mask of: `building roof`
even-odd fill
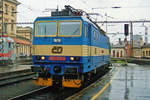
[[[120,42],[114,45],[112,45],[112,48],[124,48],[125,46],[125,45],[124,41],[118,41]]]
[[[32,34],[33,30],[31,27],[17,27],[17,33],[23,33],[21,34],[28,33]]]
[[[13,38],[15,42],[16,43],[20,44],[31,45],[31,42],[29,41],[24,40],[17,38]]]
[[[145,44],[141,47],[144,48],[150,48],[150,44]]]
[[[13,3],[17,5],[19,5],[21,3],[16,0],[3,0],[4,1]],[[0,1],[0,5],[1,7],[2,0],[1,0]]]
[[[112,48],[124,48],[126,46],[120,45],[112,45]]]

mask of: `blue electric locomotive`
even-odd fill
[[[77,10],[74,9],[70,6],[64,6],[67,8],[62,11],[52,12],[52,16],[50,17],[39,17],[35,20],[34,24],[33,45],[33,49],[32,56],[34,65],[31,67],[33,72],[37,73],[36,77],[34,81],[37,85],[46,86],[52,86],[59,85],[65,87],[69,87],[78,88],[82,86],[86,80],[90,79],[92,74],[95,74],[99,68],[104,67],[108,67],[110,63],[110,50],[109,39],[101,29],[86,16],[82,16],[84,12]]]

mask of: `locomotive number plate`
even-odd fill
[[[55,43],[61,43],[61,39],[59,38],[54,38],[53,41]]]

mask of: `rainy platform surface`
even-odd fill
[[[77,96],[73,99],[76,100],[150,100],[150,65],[144,65],[128,64],[128,66],[120,66],[114,65],[117,66],[114,70],[110,73],[107,75],[102,79],[96,82],[96,84],[89,88],[85,91],[80,93],[81,94]]]
[[[9,66],[0,66],[0,74],[6,73],[19,71],[23,70],[27,70],[31,68],[31,65],[11,65]]]

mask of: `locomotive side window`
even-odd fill
[[[97,40],[98,38],[98,34],[96,30],[94,30],[93,34],[94,32],[94,40]]]
[[[85,25],[85,38],[88,37],[88,33],[89,35],[88,31],[88,27],[89,26]]]
[[[85,39],[87,36],[87,28],[85,24],[85,30],[84,35],[85,33]]]
[[[81,34],[81,22],[79,21],[71,21],[73,22],[69,21],[61,21],[59,24],[59,36],[80,36]]]
[[[94,40],[96,37],[96,33],[97,32],[93,31],[94,35]]]
[[[46,36],[44,35],[48,36],[51,36],[56,35],[57,32],[56,29],[57,31],[56,26],[57,28],[56,24],[57,26],[56,22],[40,22],[36,24],[36,32],[35,33],[38,37],[38,35],[41,36]]]

